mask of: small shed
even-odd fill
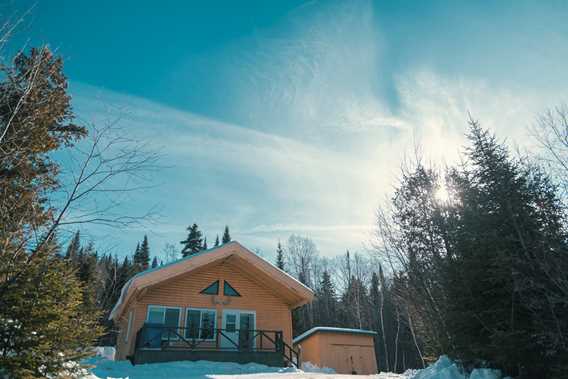
[[[374,346],[374,338],[377,334],[376,332],[367,330],[329,327],[315,327],[296,337],[293,341],[294,346],[296,350],[300,350],[301,359],[304,364],[308,362],[322,368],[326,367],[334,369],[338,374],[359,374],[368,375],[377,373],[377,365]]]

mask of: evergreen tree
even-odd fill
[[[481,359],[513,376],[536,377],[559,377],[568,374],[567,360],[568,318],[561,316],[568,312],[568,288],[560,284],[568,267],[566,217],[555,188],[541,169],[521,159],[512,158],[507,148],[498,142],[495,137],[472,122],[468,137],[470,144],[466,152],[466,164],[446,171],[444,181],[451,199],[440,201],[436,196],[442,182],[438,173],[419,164],[414,171],[405,172],[393,199],[392,223],[381,216],[379,225],[388,237],[383,240],[386,252],[393,251],[402,271],[393,273],[390,305],[381,289],[383,316],[394,315],[396,329],[395,345],[388,344],[383,348],[391,370],[399,371],[402,352],[405,360],[409,359],[408,349],[414,345],[415,354],[421,355],[424,346],[426,355],[448,353],[466,363],[476,364]],[[381,334],[389,341],[389,322],[383,318]],[[353,290],[348,287],[344,302],[349,305]],[[371,299],[378,297],[375,283],[371,288]],[[380,272],[379,281],[384,281]]]
[[[310,308],[308,304],[302,306],[293,310],[292,313],[293,332],[294,336],[296,336],[306,331],[312,327],[311,317],[310,312]],[[302,283],[307,286],[307,279],[304,271],[300,271],[298,276],[298,280]]]
[[[347,326],[353,328],[362,329],[369,328],[369,318],[367,312],[369,308],[369,302],[367,290],[363,283],[358,279],[352,276],[350,281],[348,287],[342,297],[342,322]]]
[[[65,258],[75,262],[77,257],[79,253],[80,247],[81,247],[80,234],[79,230],[77,230],[73,238],[70,242],[67,248]]]
[[[146,235],[144,235],[143,241],[140,247],[139,259],[136,263],[140,265],[142,270],[142,271],[148,269],[150,262],[150,255],[148,239]]]
[[[96,293],[98,285],[97,280],[97,254],[92,241],[91,240],[85,249],[81,249],[78,256],[78,262],[74,266],[78,268],[76,272],[79,280],[81,281],[83,290],[83,304],[85,308],[92,311],[97,309]]]
[[[151,268],[155,268],[158,267],[159,263],[158,265],[158,261],[157,257],[154,257],[152,261]]]
[[[181,253],[183,257],[197,253],[203,249],[202,242],[202,233],[199,229],[197,224],[194,224],[188,227],[188,235],[186,239],[180,242],[183,246]]]
[[[96,321],[99,315],[82,311],[82,288],[67,260],[61,259],[56,235],[57,225],[53,221],[58,212],[48,200],[60,186],[58,175],[60,167],[55,160],[57,150],[63,147],[73,148],[75,142],[86,134],[86,129],[74,124],[67,81],[63,73],[63,62],[46,48],[32,49],[29,54],[21,52],[13,59],[4,59],[0,69],[0,123],[2,131],[0,138],[0,199],[4,200],[0,213],[0,334],[0,376],[17,378],[56,377],[67,361],[78,361],[99,333]]]
[[[227,243],[231,241],[231,237],[229,231],[229,227],[227,226],[225,226],[224,232],[222,238],[222,242],[223,244]]]
[[[2,303],[11,305],[7,307],[0,307],[0,331],[1,345],[3,349],[9,348],[12,354],[0,354],[0,366],[2,371],[11,373],[13,378],[38,378],[45,377],[44,372],[59,372],[68,360],[77,360],[88,355],[88,347],[101,330],[97,322],[99,313],[90,308],[86,308],[83,302],[83,288],[81,283],[73,274],[74,268],[69,264],[56,257],[50,250],[56,248],[55,242],[45,246],[43,251],[37,251],[37,257],[22,274],[21,282],[8,284],[8,291],[3,295]]]
[[[138,242],[132,257],[133,262],[133,268],[136,272],[140,272],[141,270],[141,265],[140,263],[141,259],[140,254],[141,256],[140,249],[140,243]]]
[[[149,268],[150,260],[150,256],[149,245],[148,240],[145,234],[142,244],[137,244],[135,252],[133,256],[133,261],[134,267],[136,272],[141,272]]]
[[[397,245],[403,248],[405,257],[403,277],[398,284],[399,294],[404,302],[412,304],[420,315],[423,332],[422,336],[429,348],[428,355],[438,355],[446,353],[451,347],[451,336],[447,333],[448,279],[446,272],[449,263],[444,260],[449,255],[447,248],[452,246],[452,242],[446,239],[453,234],[451,230],[454,224],[450,220],[454,213],[450,206],[443,205],[437,201],[436,194],[440,188],[440,177],[437,172],[418,164],[414,171],[404,172],[400,187],[396,190],[393,200],[393,225],[399,232],[397,241],[391,241],[392,248]]]
[[[125,256],[122,263],[119,268],[117,275],[117,292],[116,300],[117,302],[122,288],[135,273],[135,267],[130,261],[128,256]]]
[[[207,250],[208,248],[207,243],[207,239],[205,236],[203,241],[203,245],[202,249],[204,250]]]
[[[335,287],[327,270],[323,270],[322,276],[318,291],[316,291],[317,317],[316,325],[327,326],[337,326],[337,312],[338,308]]]
[[[102,275],[101,279],[102,285],[102,289],[98,301],[104,314],[103,318],[108,320],[108,315],[112,306],[114,306],[115,294],[117,291],[117,284],[118,273],[120,265],[116,256],[112,257],[110,254],[105,256],[103,262],[101,262],[102,268],[101,267]]]
[[[218,247],[220,244],[219,237],[217,234],[216,237],[214,247]]]
[[[451,176],[453,185],[461,201],[459,216],[454,219],[456,226],[452,264],[449,268],[449,280],[456,285],[449,286],[451,306],[448,313],[450,330],[454,336],[456,353],[465,359],[486,359],[495,363],[510,373],[528,375],[532,377],[545,377],[552,367],[568,372],[568,366],[560,364],[568,354],[567,344],[559,341],[568,338],[568,320],[560,315],[568,312],[568,298],[559,293],[563,291],[555,283],[563,275],[559,272],[568,267],[568,261],[563,209],[549,180],[538,168],[512,159],[506,147],[498,143],[495,137],[472,121],[469,136],[471,147],[466,151],[471,165],[461,171],[454,170]]]
[[[277,253],[276,266],[280,269],[284,271],[285,269],[284,252],[280,242],[279,240],[277,247]]]
[[[378,335],[375,341],[375,351],[379,370],[388,372],[395,368],[393,352],[398,349],[401,344],[396,341],[396,330],[399,329],[396,320],[396,312],[394,311],[392,295],[381,265],[378,265],[379,273],[373,272],[369,294],[369,299],[371,307],[370,318],[371,328],[376,331]],[[415,368],[420,367],[409,362],[409,365],[403,366],[401,371],[411,368]],[[406,353],[411,357],[414,353],[415,347],[411,346]]]

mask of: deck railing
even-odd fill
[[[276,352],[281,353],[287,363],[299,366],[299,354],[283,340],[283,331],[267,330],[250,330],[207,328],[172,327],[156,324],[145,324],[136,334],[136,349],[183,350],[206,351],[228,351],[251,352]]]

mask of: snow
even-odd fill
[[[319,373],[334,374],[335,372],[336,371],[332,368],[326,367],[319,367],[318,365],[314,364],[311,362],[307,361],[302,363],[302,369],[304,372]]]
[[[104,358],[113,356],[114,349],[106,347],[95,348],[99,356],[82,361],[92,367],[79,379],[240,379],[359,379],[511,379],[502,377],[500,370],[485,368],[475,369],[468,375],[461,367],[446,356],[440,357],[437,362],[422,370],[409,370],[403,374],[383,373],[372,375],[343,375],[335,374],[333,369],[327,368],[321,368],[308,362],[304,362],[303,369],[271,367],[255,363],[239,364],[230,362],[184,361],[138,365],[134,366],[128,361],[114,361]]]
[[[463,369],[456,363],[446,356],[441,356],[438,361],[426,368],[421,370],[417,370],[413,376],[409,376],[410,379],[502,379],[502,374],[500,370],[485,368],[474,369],[470,374],[465,373]]]
[[[118,378],[141,379],[159,378],[178,379],[199,379],[224,378],[222,379],[240,378],[254,374],[254,378],[259,379],[263,377],[272,377],[277,374],[288,373],[296,373],[298,370],[290,368],[271,367],[255,363],[241,364],[229,362],[189,361],[182,361],[163,363],[133,365],[128,361],[112,361],[99,357],[86,360],[83,363],[95,365],[91,370],[91,375],[84,376],[84,379],[97,379]]]
[[[357,379],[410,379],[410,377],[403,374],[382,373],[377,375],[362,376],[342,375],[334,374],[332,369],[320,368],[314,365],[305,366],[306,371],[290,368],[271,367],[255,363],[241,364],[228,362],[188,361],[135,365],[131,365],[129,361],[113,361],[99,357],[95,357],[82,362],[93,367],[81,379],[170,379],[292,379],[346,379],[350,378]]]
[[[425,369],[422,370],[418,370],[416,374],[411,379],[466,379],[465,373],[464,375],[458,366],[451,360],[446,356],[441,356],[436,362]]]
[[[116,352],[115,347],[111,346],[98,346],[94,348],[95,355],[98,357],[101,357],[108,360],[114,360],[115,354]]]

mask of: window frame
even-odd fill
[[[199,326],[198,330],[199,335],[198,335],[197,339],[201,341],[215,341],[216,339],[215,332],[217,328],[217,310],[213,308],[206,308],[190,307],[185,308],[185,323],[184,327],[186,331],[183,338],[192,339],[192,337],[188,337],[186,333],[189,331],[189,327],[188,323],[189,319],[189,311],[199,311],[200,316],[199,317]],[[214,313],[213,333],[212,338],[205,339],[201,338],[201,334],[203,331],[201,326],[202,326],[203,311],[210,311]]]
[[[227,280],[223,280],[223,296],[236,297],[242,297],[242,296],[239,291],[236,290]],[[236,293],[236,295],[226,293],[226,285]]]
[[[152,308],[157,309],[163,309],[163,315],[161,325],[166,326],[165,324],[166,312],[167,309],[175,309],[179,311],[178,318],[177,326],[175,328],[179,334],[181,324],[183,309],[183,307],[173,306],[157,305],[149,304],[147,307],[147,313],[145,323],[149,323],[150,312]],[[176,335],[170,336],[169,340],[177,340],[180,338]],[[162,340],[168,340],[168,337],[162,335]]]
[[[232,308],[224,308],[222,311],[222,325],[220,326],[223,326],[223,322],[225,318],[225,312],[230,313],[237,313],[239,314],[238,319],[238,323],[236,324],[236,328],[235,333],[237,333],[237,337],[240,330],[240,320],[241,314],[252,314],[254,318],[253,328],[252,330],[253,332],[258,330],[257,327],[257,312],[256,310],[252,310]],[[253,345],[252,344],[253,348],[256,348],[257,344],[256,343],[256,339],[255,337],[252,341]],[[221,336],[221,340],[222,342],[222,338]]]
[[[200,295],[201,294],[212,296],[218,296],[219,294],[221,285],[220,284],[220,280],[217,280],[215,281],[200,291]],[[205,291],[215,284],[217,285],[217,289],[216,293],[213,294],[207,293]]]

